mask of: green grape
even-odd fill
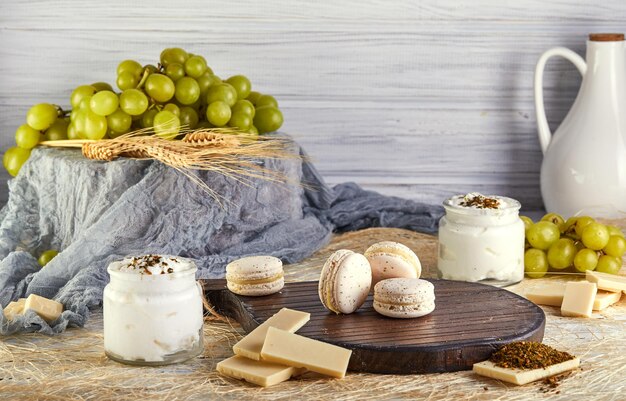
[[[169,65],[174,63],[184,65],[186,61],[189,57],[188,53],[184,50],[180,48],[167,48],[162,51],[160,58],[160,62],[165,68]]]
[[[168,76],[161,74],[151,74],[147,79],[145,83],[145,90],[150,97],[158,102],[162,102],[161,103],[169,101],[174,95],[175,91],[175,87],[174,83]]]
[[[624,234],[619,227],[610,225],[607,225],[607,229],[608,229],[611,236],[617,235],[616,236],[624,237]]]
[[[133,60],[124,60],[118,65],[117,70],[117,75],[119,76],[126,72],[131,74],[138,79],[142,75],[143,71],[143,67],[137,62]]]
[[[18,147],[11,147],[4,153],[3,160],[3,164],[5,168],[11,176],[15,177],[23,165],[30,156],[31,150]]]
[[[159,71],[157,67],[151,64],[146,64],[148,65],[144,65],[143,70],[141,76],[146,70],[150,74],[158,73]]]
[[[259,134],[258,129],[253,125],[248,129],[248,133],[253,136],[258,136]]]
[[[190,129],[195,129],[199,122],[199,117],[197,112],[192,108],[188,106],[180,107],[180,115],[179,117],[181,125]]]
[[[184,105],[189,105],[195,103],[199,99],[200,95],[200,87],[198,83],[195,79],[189,77],[185,77],[176,82],[175,88],[175,97],[177,101]]]
[[[171,79],[175,82],[184,77],[185,75],[185,71],[184,67],[180,64],[175,63],[173,64],[169,64],[165,69],[165,74]]]
[[[238,99],[246,99],[251,91],[251,84],[248,78],[242,75],[236,75],[227,79],[226,82],[235,88],[237,95]]]
[[[201,97],[206,98],[206,95],[210,86],[217,83],[217,82],[214,78],[214,76],[207,72],[206,71],[203,75],[196,79],[199,86],[200,90]]]
[[[67,139],[73,140],[76,139],[80,139],[80,136],[76,128],[76,126],[73,121],[68,127],[67,132]]]
[[[255,104],[256,108],[259,108],[265,106],[271,106],[277,108],[278,108],[278,104],[276,100],[273,96],[269,95],[260,95],[257,99]]]
[[[164,110],[157,113],[154,118],[154,130],[156,135],[162,138],[167,139],[174,139],[178,135],[180,128],[180,120],[174,113]]]
[[[611,235],[607,244],[602,250],[608,255],[621,258],[626,252],[626,239],[623,237],[615,235]]]
[[[247,97],[246,96],[246,100],[250,101],[253,105],[256,105],[258,100],[261,95],[261,93],[255,91],[251,91]]]
[[[226,103],[230,107],[234,106],[237,100],[237,93],[231,85],[222,83],[210,87],[207,93],[207,105],[217,101],[221,101]]]
[[[136,76],[129,72],[124,72],[117,76],[116,83],[119,89],[123,91],[129,89],[136,88],[139,83],[139,77]]]
[[[130,128],[132,124],[132,120],[131,116],[122,110],[118,108],[115,112],[107,116],[107,125],[110,131],[116,134],[115,137],[125,133],[129,132]]]
[[[258,130],[260,134],[277,131],[282,125],[283,123],[283,117],[281,112],[278,108],[270,106],[265,106],[263,107],[257,107],[254,119],[254,125]]]
[[[111,85],[105,82],[95,82],[97,83],[93,83],[89,86],[91,86],[98,92],[107,90],[108,91],[113,91],[113,89]]]
[[[231,110],[228,104],[222,101],[214,101],[208,105],[206,112],[206,116],[208,121],[212,124],[217,127],[222,127],[227,124],[231,117]]]
[[[188,58],[184,64],[185,73],[189,76],[193,78],[198,78],[204,74],[207,70],[207,64],[205,59],[201,56],[193,56]]]
[[[525,227],[525,231],[526,231],[534,224],[531,218],[526,216],[520,216],[520,218],[523,222]]]
[[[574,259],[574,265],[577,270],[581,272],[585,272],[587,270],[593,270],[596,268],[598,261],[598,256],[596,252],[590,249],[581,249],[576,255]]]
[[[565,221],[561,215],[554,213],[548,213],[541,218],[541,221],[548,221],[553,223],[559,227],[563,224],[565,223]]]
[[[122,110],[128,114],[132,116],[138,116],[144,113],[148,107],[149,104],[147,96],[141,91],[137,89],[128,89],[123,91],[120,97],[119,103]]]
[[[180,117],[180,109],[176,104],[172,103],[169,103],[165,105],[162,110],[170,111],[172,113],[178,117]]]
[[[98,140],[104,138],[107,132],[108,127],[106,117],[98,115],[92,111],[86,111],[85,116],[85,122],[84,133],[87,139]]]
[[[96,88],[90,85],[83,85],[76,88],[72,93],[70,97],[70,103],[73,108],[78,108],[81,101],[84,97],[88,97],[92,96],[96,92]]]
[[[27,124],[22,124],[16,131],[15,136],[15,140],[18,147],[26,149],[31,149],[35,147],[40,142],[41,138],[40,131],[34,129]]]
[[[582,241],[585,246],[590,249],[595,250],[600,250],[606,246],[609,240],[610,236],[608,229],[602,224],[594,222],[587,225],[584,229],[581,236]]]
[[[622,262],[620,258],[614,256],[606,255],[602,255],[598,260],[597,266],[596,266],[595,270],[599,272],[610,274],[618,274],[622,266]]]
[[[85,121],[87,110],[77,110],[75,117],[73,121],[74,126],[78,135],[80,139],[86,139],[86,134],[85,136],[86,128],[86,123]]]
[[[587,216],[582,216],[577,218],[575,225],[575,230],[576,234],[580,237],[582,237],[582,234],[587,225],[591,224],[592,223],[596,221],[592,218]]]
[[[118,109],[119,101],[118,96],[114,92],[110,91],[100,91],[93,95],[90,100],[90,109],[95,113],[101,116],[107,116],[113,113]]]
[[[45,131],[44,140],[48,141],[59,140],[63,140],[68,139],[68,127],[69,123],[63,119],[58,119]]]
[[[577,250],[576,246],[573,240],[566,238],[561,238],[549,248],[547,255],[549,266],[555,269],[563,269],[572,266]]]
[[[232,108],[232,112],[235,113],[243,113],[247,114],[252,118],[254,118],[255,114],[255,108],[253,104],[249,101],[244,99],[242,100],[238,100]]]
[[[526,275],[532,278],[539,278],[544,277],[548,270],[548,260],[545,252],[541,250],[532,248],[525,252],[524,257],[524,268]]]
[[[560,227],[560,229],[563,234],[573,239],[580,239],[580,237],[576,232],[576,223],[579,217],[569,217]]]
[[[32,128],[36,130],[41,131],[45,130],[51,126],[56,120],[58,115],[58,109],[53,105],[45,103],[41,103],[31,107],[28,112],[26,118],[27,124]]]
[[[539,221],[531,226],[526,233],[526,238],[532,247],[542,250],[546,250],[560,238],[560,232],[557,226],[551,222]],[[257,116],[259,111],[257,110]],[[256,124],[256,117],[255,122]]]
[[[247,131],[252,124],[252,119],[249,114],[242,112],[237,113],[232,113],[231,118],[228,123],[228,126],[239,129],[241,131]]]
[[[84,111],[90,110],[90,104],[92,96],[85,96],[87,97],[83,97],[78,106],[78,110],[86,110]]]
[[[141,122],[141,126],[144,128],[148,128],[153,127],[154,123],[154,117],[159,111],[153,108],[148,110],[142,115]]]
[[[55,250],[48,250],[44,252],[43,252],[38,259],[38,261],[39,265],[43,267],[44,266],[48,264],[53,258],[57,256],[59,252]]]

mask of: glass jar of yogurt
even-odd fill
[[[475,193],[454,196],[443,203],[446,213],[439,224],[438,274],[440,278],[454,280],[477,282],[499,286],[506,286],[522,281],[524,274],[524,239],[525,233],[523,221],[519,217],[520,203],[513,199],[500,196],[485,196]]]
[[[136,365],[164,365],[183,361],[201,354],[203,350],[203,309],[201,288],[195,279],[196,266],[192,261],[177,257],[154,255],[138,256],[111,263],[108,267],[111,282],[104,288],[103,305],[104,329],[104,345],[106,356],[119,362]]]

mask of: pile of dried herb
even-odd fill
[[[571,354],[557,350],[553,348],[538,342],[523,342],[514,342],[506,345],[501,348],[492,355],[489,360],[499,367],[505,368],[522,369],[538,369],[564,362],[575,358]]]

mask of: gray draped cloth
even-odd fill
[[[243,256],[260,254],[277,256],[287,263],[296,263],[328,243],[331,233],[377,226],[405,228],[428,233],[436,231],[442,208],[367,191],[352,183],[340,184],[331,189],[327,186],[312,164],[298,160],[262,160],[266,167],[280,171],[292,180],[303,184],[290,186],[259,180],[248,186],[212,172],[196,172],[198,177],[229,201],[222,207],[185,175],[158,162],[147,160],[120,159],[110,162],[98,162],[85,159],[78,150],[36,148],[16,179],[9,181],[9,201],[0,213],[0,334],[37,331],[48,334],[59,333],[69,326],[83,326],[88,317],[89,308],[101,305],[103,290],[109,279],[106,269],[109,263],[127,256],[152,253],[177,255],[193,259],[198,267],[197,278],[218,278],[224,276],[226,263]],[[66,308],[60,318],[49,324],[32,311],[9,322],[1,312],[4,305],[30,294],[36,294],[62,302]],[[43,268],[39,267],[36,256],[48,249],[60,250],[59,255]],[[303,152],[293,143],[294,152]]]

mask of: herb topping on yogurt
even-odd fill
[[[122,272],[149,275],[171,274],[171,273],[184,271],[192,268],[192,264],[187,260],[170,256],[148,254],[143,256],[130,257],[111,265],[112,270],[116,270]]]
[[[500,200],[494,197],[486,196],[479,193],[469,193],[463,197],[459,204],[460,206],[469,207],[480,209],[499,209],[501,204]]]

